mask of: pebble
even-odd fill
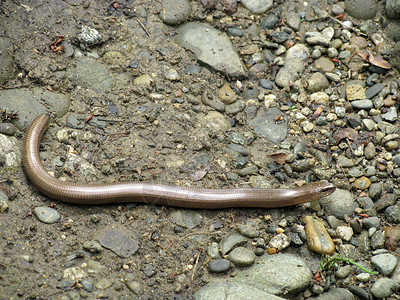
[[[316,69],[321,71],[325,73],[330,72],[330,73],[334,71],[335,67],[334,63],[328,58],[323,56],[318,59],[314,61],[314,66]]]
[[[370,19],[374,18],[377,12],[378,8],[374,0],[346,0],[345,3],[346,10],[348,14],[358,19]]]
[[[278,144],[285,140],[288,131],[287,126],[287,118],[283,112],[275,107],[273,107],[267,110],[259,109],[255,118],[249,121],[249,125],[254,126],[254,131],[259,135],[267,139],[276,144]],[[285,118],[280,122],[276,122],[275,119],[278,116],[282,116]]]
[[[220,248],[223,255],[225,255],[230,252],[230,251],[236,247],[241,246],[247,243],[248,239],[242,235],[240,234],[236,234],[234,233],[221,240],[220,244]]]
[[[371,289],[371,292],[373,296],[379,299],[390,297],[393,293],[398,291],[400,287],[398,282],[392,279],[386,278],[379,278],[374,284]]]
[[[384,247],[385,241],[385,235],[384,231],[380,230],[378,230],[371,236],[370,241],[372,250],[373,249],[381,249]]]
[[[329,103],[329,95],[324,92],[317,92],[310,95],[310,100],[318,104],[325,104]]]
[[[358,178],[354,181],[354,185],[357,189],[361,190],[368,189],[371,184],[371,180],[367,177],[363,176],[359,178]]]
[[[336,233],[338,237],[347,242],[350,241],[353,236],[354,233],[352,228],[347,226],[338,226],[336,229]]]
[[[226,83],[219,89],[218,94],[218,96],[221,101],[225,104],[230,104],[234,103],[237,99],[237,95],[236,94],[229,85],[230,84]]]
[[[170,68],[166,70],[164,74],[165,78],[171,81],[179,81],[181,78],[179,74],[175,69]]]
[[[337,278],[342,279],[346,278],[350,273],[351,269],[351,265],[348,265],[341,267],[337,270],[335,274]]]
[[[229,258],[235,266],[240,267],[245,267],[249,266],[253,264],[255,260],[255,256],[254,251],[251,251],[251,250],[244,247],[238,247],[234,249],[229,253]]]
[[[138,281],[132,280],[126,280],[125,283],[129,290],[133,292],[134,294],[138,295],[142,294],[143,287],[142,286]]]
[[[212,260],[209,264],[210,273],[211,272],[216,273],[220,273],[227,272],[230,268],[231,264],[230,264],[229,260],[221,258],[222,259],[218,259]]]
[[[382,274],[386,276],[390,275],[393,271],[396,266],[398,261],[397,257],[392,254],[388,253],[386,253],[382,254],[374,255],[371,259],[371,264]]]
[[[371,99],[375,97],[377,95],[383,90],[384,86],[385,85],[381,83],[377,83],[370,87],[365,91],[365,96],[367,99]]]
[[[35,207],[33,210],[34,213],[38,220],[42,222],[47,224],[51,224],[57,222],[61,219],[61,214],[56,210],[52,208],[46,207]]]
[[[308,85],[307,89],[311,92],[317,92],[325,89],[328,88],[329,84],[328,80],[327,79],[322,73],[318,72],[315,73],[314,72],[308,80]]]
[[[242,0],[241,3],[242,5],[254,14],[262,14],[272,7],[273,3],[273,1],[271,0]]]
[[[352,167],[354,166],[354,162],[353,160],[346,157],[342,155],[338,155],[336,160],[338,165],[341,167],[345,167],[347,168]]]
[[[16,134],[18,130],[16,126],[10,123],[0,123],[0,133],[3,134],[7,135],[12,136]]]
[[[331,255],[335,248],[332,240],[330,236],[326,230],[322,222],[310,216],[304,216],[303,221],[306,225],[306,234],[307,242],[309,249],[320,254],[326,254]]]
[[[373,106],[373,104],[371,100],[365,99],[363,100],[356,100],[351,102],[351,104],[354,108],[359,109],[363,109],[368,110],[372,108]]]
[[[281,233],[272,237],[268,245],[271,248],[273,248],[280,252],[285,249],[290,245],[290,240],[286,234],[282,233]]]
[[[385,212],[385,216],[388,222],[398,224],[396,223],[400,223],[400,207],[396,205],[394,205],[386,208]]]
[[[303,72],[305,68],[305,63],[301,60],[297,58],[286,59],[285,65],[281,68],[279,70],[275,78],[275,82],[277,86],[284,88],[285,87],[289,87],[290,84],[296,81]]]
[[[157,271],[153,265],[149,264],[143,264],[141,268],[141,270],[145,275],[146,276],[149,278],[154,277],[152,276],[156,275]]]
[[[357,202],[354,200],[353,195],[349,191],[337,188],[335,192],[330,195],[323,198],[319,200],[320,204],[326,211],[326,213],[334,216],[340,219],[342,219],[346,216],[352,215],[354,211],[358,206]]]
[[[202,216],[199,212],[192,210],[176,210],[170,214],[169,219],[173,224],[186,228],[192,229],[198,226],[202,223]]]
[[[103,247],[109,249],[114,252],[121,257],[125,258],[129,257],[135,253],[139,248],[139,243],[136,236],[128,231],[111,227],[106,227],[99,232],[96,239]]]
[[[386,227],[384,228],[385,238],[386,236],[385,244],[385,248],[386,248],[390,251],[394,251],[397,249],[400,239],[400,227]]]
[[[396,107],[390,107],[388,111],[384,114],[382,116],[383,119],[390,122],[393,122],[397,120],[397,112]]]
[[[177,43],[193,52],[199,60],[209,65],[213,68],[234,77],[244,77],[246,73],[243,65],[238,54],[233,46],[231,41],[227,35],[209,25],[198,22],[188,22],[178,28],[176,40]],[[216,46],[220,51],[215,51]]]
[[[363,219],[362,222],[363,227],[367,229],[367,230],[371,228],[379,228],[380,224],[380,219],[377,217],[368,217]]]
[[[162,0],[162,8],[159,15],[161,19],[165,24],[172,25],[176,25],[185,22],[190,15],[191,11],[191,6],[189,0]]]

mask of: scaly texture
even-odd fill
[[[251,207],[268,208],[289,206],[313,201],[326,196],[334,192],[335,186],[326,181],[317,182],[295,188],[279,189],[211,189],[192,187],[184,187],[153,183],[131,182],[123,182],[107,184],[84,184],[61,181],[49,175],[40,160],[39,153],[39,147],[40,141],[49,123],[49,114],[42,114],[35,119],[25,135],[23,150],[23,165],[26,175],[41,192],[52,199],[67,202],[81,204],[101,204],[131,202],[140,202],[173,206],[191,208],[214,209],[237,207]]]

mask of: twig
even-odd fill
[[[148,36],[151,40],[152,38],[152,37],[150,33],[146,28],[142,22],[136,17],[136,20]]]
[[[196,259],[193,269],[191,277],[191,281],[195,280],[194,279],[195,274],[198,264],[200,256],[202,252],[202,250],[200,249],[196,258]]]
[[[37,79],[33,80],[28,83],[12,86],[8,86],[0,85],[0,88],[5,89],[13,89],[20,88],[28,86],[33,83],[37,81]]]

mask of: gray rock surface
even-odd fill
[[[177,30],[176,42],[183,47],[188,49],[193,52],[200,61],[209,65],[213,68],[234,77],[244,77],[246,73],[245,69],[228,36],[211,26],[197,22],[191,22],[180,26]]]

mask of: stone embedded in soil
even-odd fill
[[[113,76],[109,73],[108,69],[102,64],[91,58],[82,57],[77,60],[75,67],[70,67],[66,72],[66,76],[76,85],[82,86],[88,88],[90,88],[97,92],[108,92],[114,86],[116,81]]]
[[[37,116],[37,115],[49,112],[55,112],[58,118],[63,116],[68,110],[70,103],[70,101],[68,97],[62,94],[45,90],[41,88],[35,87],[30,89],[26,88],[0,90],[0,109],[5,109],[9,112],[18,112],[18,119],[13,120],[13,124],[19,129],[25,131]]]
[[[377,5],[375,0],[346,0],[345,2],[346,12],[353,17],[357,18],[358,19],[372,19],[376,14],[378,9],[378,5]]]
[[[2,164],[2,166],[11,167],[16,167],[20,166],[22,154],[21,155],[20,147],[18,141],[15,137],[5,136],[7,135],[0,134],[0,153]]]
[[[280,87],[288,87],[296,81],[300,76],[303,72],[305,68],[305,62],[297,58],[293,58],[291,59],[287,59],[284,66],[280,68],[275,78],[275,83]]]
[[[114,252],[121,257],[126,258],[134,254],[139,248],[139,243],[137,238],[132,235],[133,234],[122,229],[118,229],[110,227],[111,228],[106,228],[100,231],[97,235],[97,239],[103,247],[109,249]]]
[[[176,225],[186,228],[192,229],[196,227],[201,224],[202,220],[202,216],[199,212],[191,210],[184,210],[180,209],[182,210],[174,210],[169,217],[170,221]]]
[[[61,219],[61,215],[60,214],[57,210],[47,207],[35,207],[33,210],[34,213],[38,220],[44,223],[51,224],[57,222]]]
[[[230,84],[226,83],[219,89],[218,94],[218,96],[221,101],[225,104],[230,104],[234,103],[237,99],[237,95],[236,94],[229,85]]]
[[[386,276],[390,275],[393,271],[396,266],[398,261],[397,257],[392,254],[388,253],[384,253],[382,254],[374,255],[371,259],[371,264],[382,274]]]
[[[0,37],[0,85],[6,85],[7,81],[12,77],[13,71],[13,63],[12,48],[12,44],[9,39],[4,37]]]
[[[311,250],[320,254],[328,254],[328,255],[332,254],[335,248],[332,240],[325,228],[322,222],[310,216],[304,216],[303,221],[306,225],[306,233],[308,248]]]
[[[242,5],[253,13],[256,14],[262,14],[272,7],[273,3],[273,1],[271,0],[242,0],[241,3]]]
[[[255,260],[255,256],[254,251],[251,250],[244,247],[238,247],[234,249],[229,253],[229,258],[233,263],[235,266],[240,267],[245,267],[253,264]]]
[[[220,243],[220,248],[223,255],[224,255],[228,253],[233,249],[236,247],[241,246],[247,243],[248,239],[245,237],[243,235],[234,233],[235,234],[230,234],[230,235],[222,239]]]
[[[274,107],[269,109],[270,110],[259,109],[255,118],[249,121],[249,125],[254,126],[254,131],[258,134],[276,144],[278,144],[283,141],[286,137],[287,133],[287,118],[284,113],[282,113],[279,109]],[[276,118],[280,116],[284,118],[277,123]]]
[[[357,202],[354,201],[352,193],[349,191],[337,188],[334,193],[323,198],[319,200],[322,207],[326,210],[327,214],[333,215],[340,219],[343,219],[345,215],[349,216],[353,214],[355,210],[358,206]]]
[[[234,77],[244,77],[246,72],[244,67],[228,36],[211,26],[196,22],[189,22],[179,27],[177,30],[176,42],[183,47],[188,49],[194,53],[199,60],[209,65],[215,69]]]
[[[399,283],[392,279],[388,278],[379,278],[374,284],[371,289],[371,294],[376,298],[380,299],[390,297],[393,293],[399,291],[400,287]]]
[[[185,22],[190,15],[191,11],[191,6],[189,0],[161,0],[162,8],[159,15],[161,20],[166,24],[171,25],[176,25]]]
[[[249,282],[253,286],[277,295],[281,295],[292,296],[297,295],[308,287],[312,278],[312,273],[306,262],[294,255],[288,254],[277,254],[275,255],[265,255],[261,257],[257,264],[254,265],[239,273],[236,278],[237,281],[245,283]]]
[[[363,190],[369,188],[370,184],[371,186],[371,180],[367,177],[363,176],[359,178],[357,178],[354,182],[354,186],[358,189]]]
[[[213,282],[209,283],[198,290],[194,295],[195,300],[222,299],[248,299],[271,300],[283,300],[285,299],[266,292],[261,288],[257,288],[252,285],[249,285],[245,283],[231,282],[227,281],[225,282]]]
[[[225,259],[221,258],[222,259],[218,259],[212,260],[209,264],[210,272],[218,273],[222,273],[227,271],[229,270],[231,265],[229,261]]]
[[[310,78],[308,80],[308,84],[307,89],[311,92],[317,92],[327,88],[329,85],[329,83],[327,79],[322,73],[318,72],[312,74]]]

